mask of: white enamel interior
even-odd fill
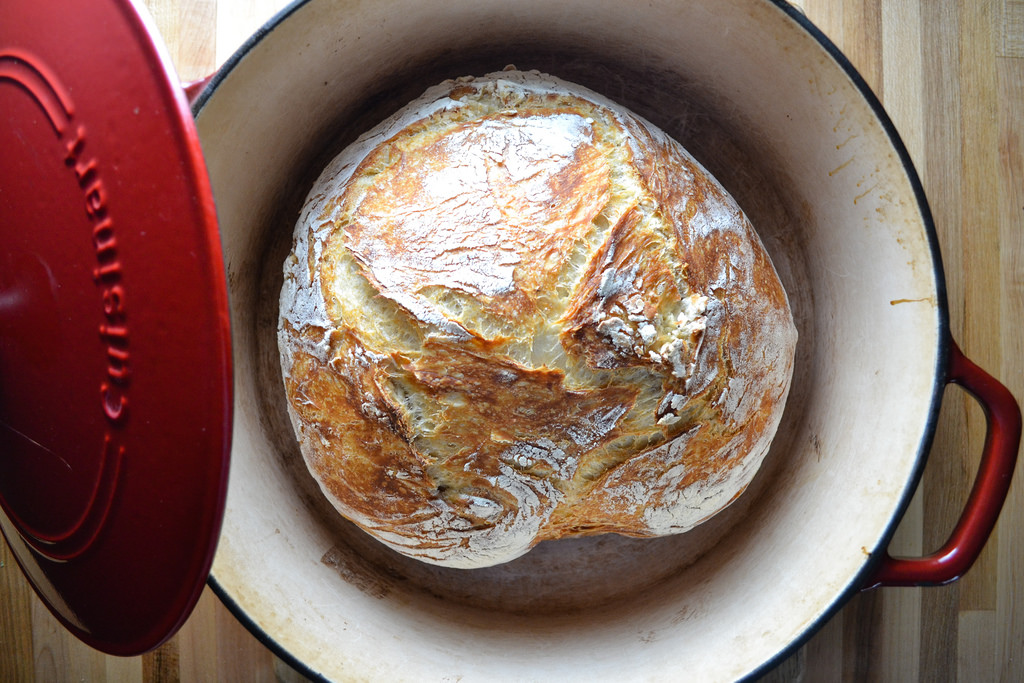
[[[656,0],[638,5],[617,0],[311,1],[295,9],[226,70],[197,117],[220,217],[232,302],[236,395],[232,468],[224,529],[212,572],[216,582],[252,625],[312,671],[339,680],[728,680],[754,672],[814,626],[848,593],[871,552],[877,551],[915,480],[920,450],[929,430],[942,328],[941,297],[921,210],[904,166],[870,104],[826,50],[783,10],[767,0]],[[302,465],[284,410],[274,335],[278,289],[299,201],[324,163],[357,134],[442,78],[499,69],[509,63],[582,83],[642,113],[678,139],[729,188],[756,225],[788,289],[801,336],[793,390],[780,433],[754,485],[728,510],[688,535],[644,541],[611,536],[543,544],[519,561],[486,570],[445,570],[398,557],[335,516]]]

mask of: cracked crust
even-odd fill
[[[785,292],[752,226],[729,195],[683,148],[647,122],[589,90],[542,74],[509,71],[442,83],[366,134],[335,159],[316,182],[300,215],[282,289],[279,343],[290,414],[307,466],[339,512],[397,551],[434,564],[478,568],[514,559],[541,540],[609,532],[650,537],[686,531],[720,510],[744,490],[761,463],[780,420],[791,380],[796,335]]]

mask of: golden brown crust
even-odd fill
[[[441,84],[369,133],[333,161],[312,189],[296,229],[294,249],[285,266],[279,337],[288,407],[308,466],[338,511],[399,552],[438,564],[468,568],[512,560],[540,540],[604,532],[649,536],[684,531],[717,512],[743,490],[758,467],[778,424],[789,388],[796,336],[785,294],[767,255],[746,218],[725,191],[677,144],[648,123],[588,90],[537,74],[505,72]]]

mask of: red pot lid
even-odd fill
[[[225,497],[231,421],[230,339],[226,285],[213,200],[191,113],[169,61],[151,37],[156,35],[128,1],[6,0],[0,10],[0,438],[0,526],[24,573],[58,619],[90,645],[112,654],[136,654],[157,646],[178,629],[198,599],[212,563]]]

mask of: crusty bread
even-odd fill
[[[340,513],[398,552],[432,563],[467,569],[513,560],[541,540],[609,532],[654,537],[688,530],[726,506],[747,487],[768,449],[789,392],[797,336],[785,292],[760,240],[734,200],[682,147],[654,126],[595,93],[544,74],[507,71],[437,85],[340,153],[317,180],[298,219],[281,295],[279,345],[291,419],[309,470]]]

